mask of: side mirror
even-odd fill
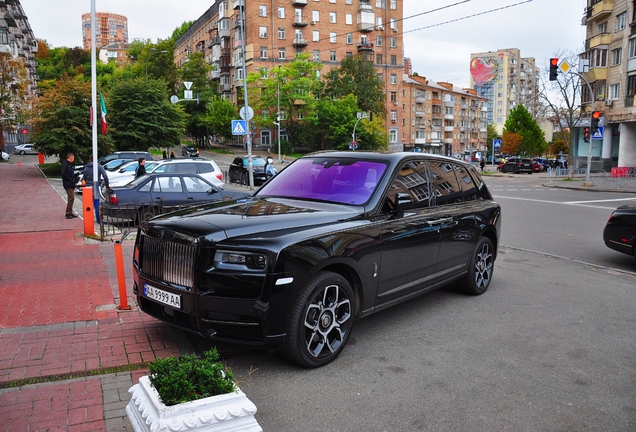
[[[211,195],[215,193],[217,193],[220,191],[214,187],[213,187],[207,191],[207,194]]]
[[[395,198],[396,210],[396,215],[401,218],[404,214],[404,211],[413,207],[413,200],[410,194],[406,193],[397,193]]]

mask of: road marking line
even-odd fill
[[[570,204],[579,204],[601,202],[612,202],[627,201],[636,200],[636,196],[632,198],[611,199],[601,200],[580,201],[565,202],[565,203]]]
[[[615,210],[615,207],[608,207],[589,205],[575,203],[561,202],[550,201],[544,200],[524,198],[514,197],[501,196],[493,195],[496,200],[500,198],[507,199],[525,201],[556,204],[559,205],[566,205],[591,208],[598,209],[611,210]]]

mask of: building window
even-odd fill
[[[346,15],[345,13],[345,23],[348,25],[352,25],[353,23],[353,21],[352,14],[347,13]]]
[[[278,39],[285,39],[286,37],[285,28],[279,28],[278,31]]]
[[[592,51],[592,60],[590,66],[593,67],[607,67],[607,49],[597,49]]]
[[[391,92],[390,95],[390,101],[392,102],[396,102],[397,100],[397,93],[395,92]]]
[[[395,55],[391,55],[391,60],[390,64],[393,65],[397,65],[397,56]]]
[[[336,12],[330,12],[329,15],[329,22],[332,23],[336,23]]]
[[[314,10],[313,12],[312,10],[312,21],[317,22],[321,21],[320,20],[320,11],[318,11]]]
[[[261,46],[260,49],[260,58],[262,59],[266,59],[268,56],[268,48],[265,46]]]
[[[346,2],[345,2],[347,5],[351,5],[352,4],[352,0],[346,0]]]
[[[278,53],[278,58],[281,59],[286,59],[286,55],[285,48],[279,48]]]
[[[394,18],[390,19],[390,28],[394,30],[395,31],[397,31],[397,23],[396,19],[392,19]]]
[[[380,35],[376,36],[376,46],[380,47],[381,46],[382,46],[383,39],[382,36],[378,36]]]
[[[337,61],[336,53],[335,51],[331,51],[330,54],[330,61],[334,62]]]
[[[265,26],[260,26],[259,29],[259,37],[262,38],[267,38],[267,27]]]
[[[397,119],[397,111],[395,110],[391,110],[390,114],[390,118],[392,122],[395,122]]]
[[[390,0],[390,9],[395,10],[397,9],[397,0]]]
[[[390,129],[389,132],[389,138],[391,143],[393,143],[397,142],[397,130],[395,129]]]
[[[312,33],[312,40],[315,42],[319,42],[320,38],[320,35],[318,30],[313,30]]]
[[[391,37],[390,40],[390,47],[392,48],[396,48],[397,46],[397,41],[396,37]]]
[[[391,79],[391,84],[397,84],[397,75],[395,74],[391,74],[390,81]]]
[[[611,84],[609,87],[609,100],[619,99],[620,89],[620,84]]]
[[[603,22],[598,25],[598,33],[601,34],[606,33],[607,27],[607,22]]]
[[[313,53],[313,60],[316,61],[320,61],[320,51],[318,50],[314,50]]]
[[[623,12],[616,17],[616,31],[618,31],[623,30],[626,26],[626,12]]]
[[[383,59],[382,54],[376,54],[376,64],[383,64],[382,61]]]
[[[622,54],[622,48],[620,48],[612,50],[612,66],[616,66],[621,64]],[[631,39],[629,43],[630,48],[632,48],[633,43],[636,39]]]
[[[351,33],[347,33],[345,36],[346,42],[346,44],[352,44],[352,35]]]
[[[336,37],[337,33],[335,32],[330,32],[330,34],[329,39],[331,43],[336,43],[337,41]]]
[[[385,8],[385,0],[376,0],[375,3],[376,3],[375,7],[381,9]]]
[[[265,5],[259,5],[259,17],[267,17],[267,6]]]
[[[628,47],[628,59],[630,59],[636,57],[636,38],[633,38],[629,40]]]
[[[280,6],[279,6],[277,10],[277,17],[281,19],[284,19],[285,17],[285,8]]]

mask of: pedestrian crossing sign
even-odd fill
[[[603,126],[599,126],[597,131],[593,134],[592,138],[595,139],[603,139],[604,128]]]
[[[246,135],[247,131],[246,120],[232,120],[232,134],[235,135]]]

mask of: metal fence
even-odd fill
[[[589,180],[589,186],[602,186],[611,189],[630,189],[636,187],[636,168],[625,168],[618,174],[601,170],[590,171]],[[548,168],[547,173],[547,182],[549,183],[555,180],[569,178],[570,174],[569,168],[557,167],[555,168]],[[587,168],[581,167],[572,169],[572,177],[576,180],[586,180],[587,176]]]

